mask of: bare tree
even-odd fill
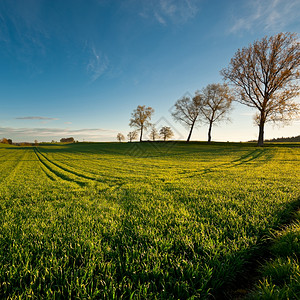
[[[164,141],[165,141],[174,136],[174,134],[170,127],[165,126],[160,129],[160,134],[162,137]]]
[[[159,135],[157,130],[154,125],[151,127],[150,135],[148,136],[153,140],[151,141],[155,141],[158,137],[159,139]]]
[[[129,142],[131,142],[136,139],[137,139],[138,136],[137,131],[131,131],[133,132],[129,132],[127,135]]]
[[[125,139],[124,135],[122,133],[118,133],[117,136],[117,140],[120,142],[124,141]]]
[[[228,120],[227,116],[229,111],[230,111],[232,102],[234,98],[229,87],[225,84],[208,84],[202,91],[201,97],[203,100],[200,106],[201,114],[203,117],[205,122],[209,124],[208,137],[208,143],[212,142],[211,141],[211,135],[212,127],[214,123],[218,123],[226,119]]]
[[[187,140],[187,142],[189,142],[192,134],[193,129],[196,123],[199,119],[198,119],[200,111],[201,101],[201,95],[196,95],[196,96],[192,98],[192,99],[188,97],[184,97],[178,100],[175,104],[175,111],[171,114],[174,119],[174,120],[181,123],[185,126],[189,128],[189,134]]]
[[[140,129],[140,142],[142,141],[143,131],[148,129],[147,128],[152,125],[151,124],[150,122],[153,112],[154,114],[154,109],[151,107],[145,107],[145,105],[141,106],[139,105],[133,112],[130,121],[129,126],[137,128],[139,131]]]
[[[264,127],[266,122],[271,121],[290,121],[296,116],[300,109],[299,105],[291,100],[298,95],[300,90],[298,82],[300,75],[300,45],[296,34],[288,33],[280,33],[274,36],[264,38],[249,45],[249,46],[237,51],[231,60],[229,66],[221,71],[224,79],[230,81],[235,85],[238,96],[237,101],[243,104],[258,110],[255,116],[255,120],[259,127],[258,145],[263,147],[264,139]]]

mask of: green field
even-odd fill
[[[239,285],[239,278],[244,278],[247,268],[260,252],[264,240],[287,219],[300,201],[300,144],[268,145],[262,149],[250,144],[219,143],[210,145],[202,143],[110,143],[51,145],[42,145],[35,147],[0,146],[0,298],[25,299],[75,299],[177,299],[198,298],[205,299],[211,296],[222,299],[225,292]]]

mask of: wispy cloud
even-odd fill
[[[163,25],[167,25],[169,23],[184,23],[190,19],[195,17],[199,10],[200,5],[202,2],[202,0],[159,0],[161,1],[154,0],[150,0],[142,7],[142,11],[139,12],[139,15],[144,18],[153,18],[159,23]]]
[[[22,128],[4,127],[0,127],[0,136],[1,136],[24,141],[24,140],[41,139],[51,140],[52,139],[59,139],[63,137],[73,137],[77,139],[81,139],[83,138],[86,140],[90,139],[91,140],[111,140],[115,139],[116,131],[111,129],[91,128],[81,129],[59,128]]]
[[[229,31],[231,33],[238,33],[242,31],[250,31],[255,30],[259,27],[261,30],[274,32],[279,30],[281,31],[285,29],[289,24],[299,19],[300,3],[298,0],[266,0],[264,1],[257,0],[253,1],[247,1],[241,12],[240,10],[234,14],[234,21]]]
[[[165,19],[160,15],[156,12],[154,12],[154,15],[156,19],[160,24],[165,25],[166,23]]]
[[[47,52],[46,41],[50,38],[42,16],[42,1],[34,0],[22,1],[12,0],[10,1],[0,1],[0,24],[1,28],[0,33],[0,38],[5,44],[5,48],[9,54],[14,56],[16,60],[20,61],[28,65],[29,69],[35,73],[41,73],[42,71],[36,65],[34,61],[41,58],[45,58]]]
[[[89,60],[87,65],[86,68],[87,73],[90,75],[92,82],[96,80],[108,70],[109,64],[109,60],[107,56],[103,54],[100,50],[97,50],[95,46],[91,46],[88,51],[89,53]]]
[[[14,119],[23,120],[45,120],[43,121],[52,120],[58,120],[60,119],[56,118],[42,117],[40,116],[27,116],[23,117],[18,117]]]

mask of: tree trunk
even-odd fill
[[[141,128],[140,137],[140,142],[142,142],[143,129],[143,125]]]
[[[265,118],[264,111],[261,111],[260,121],[259,126],[259,131],[258,144],[256,145],[260,146],[263,146],[264,144],[264,132]]]
[[[189,142],[191,137],[193,128],[195,123],[195,121],[194,121],[191,126],[189,134],[186,142]]]
[[[212,126],[213,122],[211,120],[209,124],[208,137],[208,143],[211,143],[211,134]]]
[[[259,129],[258,145],[257,143],[258,146],[263,146],[264,144],[264,122],[260,122]]]

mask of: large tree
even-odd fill
[[[137,128],[139,131],[140,129],[140,142],[142,141],[143,131],[148,129],[147,128],[152,125],[151,124],[150,122],[153,112],[154,114],[154,109],[151,107],[145,107],[145,105],[141,106],[139,105],[133,112],[130,121],[129,126]]]
[[[193,129],[195,125],[199,119],[198,119],[200,111],[201,99],[200,95],[197,95],[191,99],[190,97],[184,97],[178,100],[175,104],[175,109],[172,115],[175,121],[182,123],[185,126],[189,128],[189,134],[187,140],[187,142],[189,142],[192,134]]]
[[[203,118],[205,123],[209,123],[208,138],[208,143],[212,142],[211,141],[211,135],[212,127],[214,123],[218,123],[228,118],[228,112],[230,111],[232,102],[234,98],[229,87],[225,84],[208,84],[202,91],[201,95],[202,101],[200,107],[201,115]]]
[[[257,41],[245,48],[239,49],[231,60],[229,66],[221,71],[224,79],[232,82],[235,86],[238,94],[237,101],[248,106],[258,110],[255,119],[259,127],[258,145],[262,147],[264,140],[264,127],[266,122],[271,121],[290,121],[299,111],[299,105],[291,100],[299,94],[299,84],[297,84],[300,76],[300,45],[296,34],[288,33],[280,33],[274,36],[266,37]]]

